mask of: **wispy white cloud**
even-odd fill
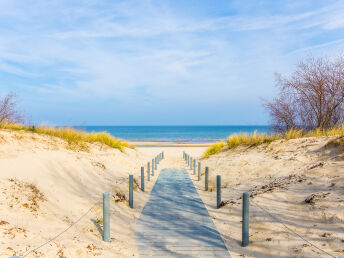
[[[315,50],[334,51],[343,46],[344,21],[341,14],[344,10],[342,1],[330,1],[313,5],[305,0],[293,5],[278,1],[263,1],[263,4],[234,1],[231,6],[227,1],[212,3],[212,11],[202,6],[202,1],[188,8],[188,1],[177,7],[175,1],[73,1],[61,0],[44,1],[38,0],[18,1],[2,0],[0,6],[0,71],[4,79],[0,84],[24,94],[25,103],[37,121],[46,120],[63,123],[56,110],[52,110],[52,117],[45,117],[35,105],[29,103],[41,98],[49,99],[59,104],[62,109],[72,108],[73,100],[82,101],[85,109],[93,103],[100,113],[105,108],[125,108],[126,112],[120,119],[143,110],[132,103],[141,102],[149,113],[153,107],[163,106],[167,103],[177,106],[173,123],[183,123],[188,120],[176,115],[190,105],[206,112],[205,104],[220,107],[227,102],[230,109],[249,102],[255,105],[252,116],[261,117],[257,112],[261,112],[259,97],[272,95],[274,85],[273,76],[274,71],[289,72],[296,60],[306,52]],[[225,123],[244,123],[240,116],[234,114],[225,119]],[[81,110],[76,110],[75,117],[80,116]],[[221,114],[212,114],[218,120]]]

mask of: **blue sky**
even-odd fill
[[[271,99],[276,93],[274,73],[288,74],[294,69],[297,61],[311,54],[318,56],[333,56],[344,51],[344,1],[327,0],[323,1],[243,1],[161,0],[153,1],[49,0],[0,0],[0,94],[14,92],[18,94],[21,105],[33,122],[54,125],[190,125],[207,124],[223,125],[240,124],[247,125],[268,123],[268,115],[262,107],[261,98]]]

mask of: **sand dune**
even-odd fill
[[[76,152],[68,149],[65,142],[55,138],[28,133],[0,131],[0,137],[0,231],[0,257],[7,257],[15,254],[21,256],[30,250],[40,245],[68,227],[92,206],[98,204],[78,223],[57,239],[33,253],[28,257],[85,257],[97,255],[104,257],[128,257],[136,254],[135,245],[132,241],[132,236],[136,219],[144,205],[156,177],[152,178],[152,182],[146,184],[147,191],[143,193],[137,188],[135,192],[134,209],[128,207],[127,202],[115,201],[119,197],[112,197],[111,202],[112,215],[111,220],[111,231],[112,243],[103,243],[96,221],[102,217],[101,200],[103,191],[111,191],[112,195],[121,194],[128,196],[128,175],[133,173],[137,182],[139,182],[140,167],[157,154],[158,148],[147,155],[131,149],[126,149],[126,153],[100,145],[90,144],[90,152]]]
[[[204,192],[204,181],[200,182],[194,181],[216,224],[226,242],[233,257],[324,257],[328,255],[302,240],[280,223],[276,221],[276,218],[285,224],[288,228],[305,237],[318,247],[337,257],[344,254],[344,152],[343,145],[339,146],[333,142],[335,137],[297,139],[286,141],[278,141],[266,146],[247,148],[242,147],[215,155],[203,161],[202,165],[210,167],[210,186],[215,191],[215,175],[222,175],[222,196],[225,206],[220,209],[216,209],[216,199],[215,192]],[[251,195],[251,204],[250,245],[244,248],[240,247],[241,239],[241,196],[243,191],[249,191]],[[267,210],[274,218],[264,211],[260,208]]]
[[[134,195],[134,209],[130,209],[123,198],[128,196],[128,175],[132,173],[139,183],[140,167],[161,151],[165,152],[166,159],[161,163],[159,169],[167,167],[186,167],[182,160],[182,154],[184,150],[195,157],[200,158],[205,148],[201,146],[161,147],[138,147],[137,150],[127,149],[125,153],[97,144],[90,144],[89,152],[78,152],[70,149],[64,141],[51,137],[19,132],[0,131],[0,256],[22,255],[52,238],[72,225],[68,231],[36,251],[31,253],[28,257],[134,257],[138,256],[133,237],[136,221],[149,196],[150,191],[157,176],[146,182],[146,192],[136,188]],[[220,209],[215,209],[216,199],[215,191],[203,192],[204,180],[198,182],[193,174],[189,172],[218,229],[222,235],[233,257],[326,257],[326,255],[290,232],[281,224],[260,209],[257,205],[269,211],[291,229],[310,240],[320,248],[335,256],[344,255],[344,197],[344,155],[340,145],[327,143],[333,139],[324,137],[291,140],[284,142],[275,142],[267,146],[247,148],[242,147],[220,153],[202,161],[202,167],[210,166],[210,189],[214,190],[215,175],[221,174],[223,185],[222,193],[225,206]],[[252,195],[250,236],[251,244],[243,249],[240,245],[241,231],[241,203],[240,196],[243,191],[250,191]],[[111,243],[103,242],[101,236],[101,196],[104,191],[111,191]],[[72,224],[85,213],[87,213],[76,225]]]

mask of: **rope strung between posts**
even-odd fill
[[[315,248],[332,257],[337,258],[324,250],[318,247],[305,238],[301,235],[299,234],[295,231],[290,228],[284,223],[268,211],[256,203],[252,201],[250,202],[255,205],[259,208],[265,212],[272,218],[276,221],[281,224],[290,232],[291,232]]]
[[[24,257],[28,256],[31,253],[39,249],[56,239],[60,236],[66,232],[75,225],[83,218],[93,209],[98,205],[100,204],[98,203],[95,204],[81,216],[68,227],[64,230],[56,235],[52,238],[45,242],[39,246],[29,251],[25,254],[22,256]]]
[[[307,243],[323,253],[328,255],[328,256],[336,258],[336,257],[322,249],[318,247],[311,242],[307,239],[290,228],[284,223],[271,213],[256,203],[252,201],[251,202],[252,204],[256,206],[267,214],[274,220],[279,223],[283,225],[287,230],[295,235]],[[238,192],[240,192],[241,195],[243,191],[244,193],[245,191],[243,190],[242,190],[229,186],[226,187],[229,188]],[[248,190],[245,192],[250,192],[250,190]],[[196,188],[199,189],[200,191],[200,188]]]
[[[81,219],[88,215],[96,206],[100,204],[101,203],[97,202],[75,221],[69,226],[64,230],[59,233],[52,238],[47,241],[43,243],[39,246],[27,252],[22,256],[23,258],[27,256],[31,253],[43,247],[59,237],[60,236],[66,232],[71,228],[77,224],[77,223],[81,221]],[[111,190],[107,192],[111,192],[109,193],[113,192]]]
[[[251,199],[251,203],[256,206],[270,216],[272,219],[281,224],[290,232],[297,236],[301,239],[315,248],[326,254],[331,257],[336,258],[336,257],[322,249],[318,247],[301,235],[295,231],[293,230],[271,213],[267,210],[262,207],[252,200]],[[242,190],[237,189],[233,187],[229,186],[229,188],[239,192],[242,192]],[[249,192],[248,190],[247,192]]]

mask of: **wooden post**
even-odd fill
[[[196,161],[194,158],[193,163],[193,173],[195,176],[196,172]]]
[[[242,246],[244,247],[248,245],[249,241],[249,194],[248,192],[244,192],[242,198],[243,201],[242,206]]]
[[[144,173],[144,167],[141,167],[141,189],[144,193],[144,178],[145,180]]]
[[[129,175],[129,204],[130,208],[133,208],[133,175]]]
[[[148,162],[147,167],[147,180],[150,181],[150,162]]]
[[[221,200],[221,175],[217,175],[217,208],[220,208]]]
[[[104,192],[103,195],[103,241],[108,242],[110,242],[110,207],[109,196],[109,192]]]
[[[152,176],[154,176],[154,170],[155,164],[154,163],[154,159],[152,159]]]
[[[198,181],[200,181],[201,177],[201,164],[202,163],[198,162]]]
[[[205,191],[208,191],[208,181],[209,173],[209,169],[207,166],[205,169]]]

